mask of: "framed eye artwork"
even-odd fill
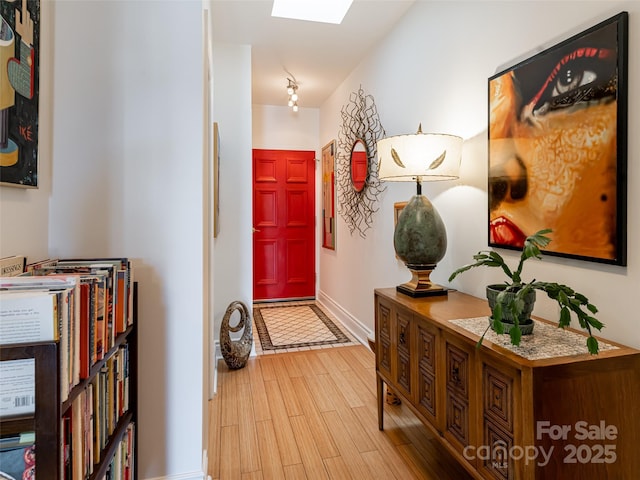
[[[488,79],[488,148],[489,246],[520,250],[526,236],[550,227],[552,241],[545,250],[546,254],[626,266],[627,82],[628,14],[623,12],[526,59]]]

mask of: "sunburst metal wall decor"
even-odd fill
[[[339,134],[338,142],[337,171],[337,180],[340,194],[339,213],[348,225],[351,235],[356,229],[360,236],[365,238],[367,230],[373,226],[373,215],[378,209],[378,197],[386,188],[381,183],[378,177],[377,152],[377,140],[385,136],[385,132],[381,124],[373,96],[369,94],[365,95],[361,86],[358,91],[351,93],[349,101],[341,110],[342,125]],[[366,143],[368,167],[367,176],[364,187],[359,191],[354,188],[352,181],[350,155],[355,142],[360,139]]]

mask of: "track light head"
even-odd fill
[[[296,112],[298,111],[298,107],[297,102],[299,97],[297,93],[298,85],[295,79],[287,78],[288,83],[287,86],[287,94],[289,95],[288,106],[293,108],[293,111]]]

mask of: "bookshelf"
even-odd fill
[[[136,465],[137,451],[137,374],[138,370],[137,307],[137,282],[132,283],[132,323],[123,331],[118,334],[101,359],[91,365],[88,375],[71,388],[66,399],[62,401],[61,371],[63,367],[60,341],[26,343],[0,346],[0,361],[35,359],[35,408],[33,414],[21,414],[0,418],[0,433],[3,437],[28,431],[35,431],[36,471],[38,480],[70,480],[77,478],[100,480],[107,478],[137,479]],[[92,439],[89,447],[75,448],[79,442],[71,440],[71,436],[77,432],[65,426],[66,419],[73,419],[72,410],[84,396],[91,399],[91,417],[88,421],[92,429],[81,432],[83,439]],[[108,473],[111,468],[117,468],[113,462],[125,462],[120,453],[122,441],[132,442],[131,455],[125,459],[130,468],[126,474]],[[109,369],[124,354],[127,360],[123,362],[127,373],[127,381],[120,389],[119,377]],[[109,410],[113,419],[110,426],[106,428],[106,416],[99,414],[93,395],[104,397],[103,408]],[[127,399],[125,410],[115,399],[115,394]],[[102,428],[105,439],[96,443],[94,436]],[[73,471],[75,462],[79,462],[81,472]],[[65,452],[69,452],[68,461],[65,468]],[[110,380],[99,383],[100,376]],[[84,458],[80,463],[78,458],[79,453]],[[98,444],[99,452],[94,450]],[[87,394],[92,389],[92,396]]]

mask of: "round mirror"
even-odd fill
[[[355,191],[360,192],[364,189],[366,183],[368,172],[368,161],[366,145],[362,139],[357,139],[354,143],[352,148],[350,157],[351,177],[353,187]]]

